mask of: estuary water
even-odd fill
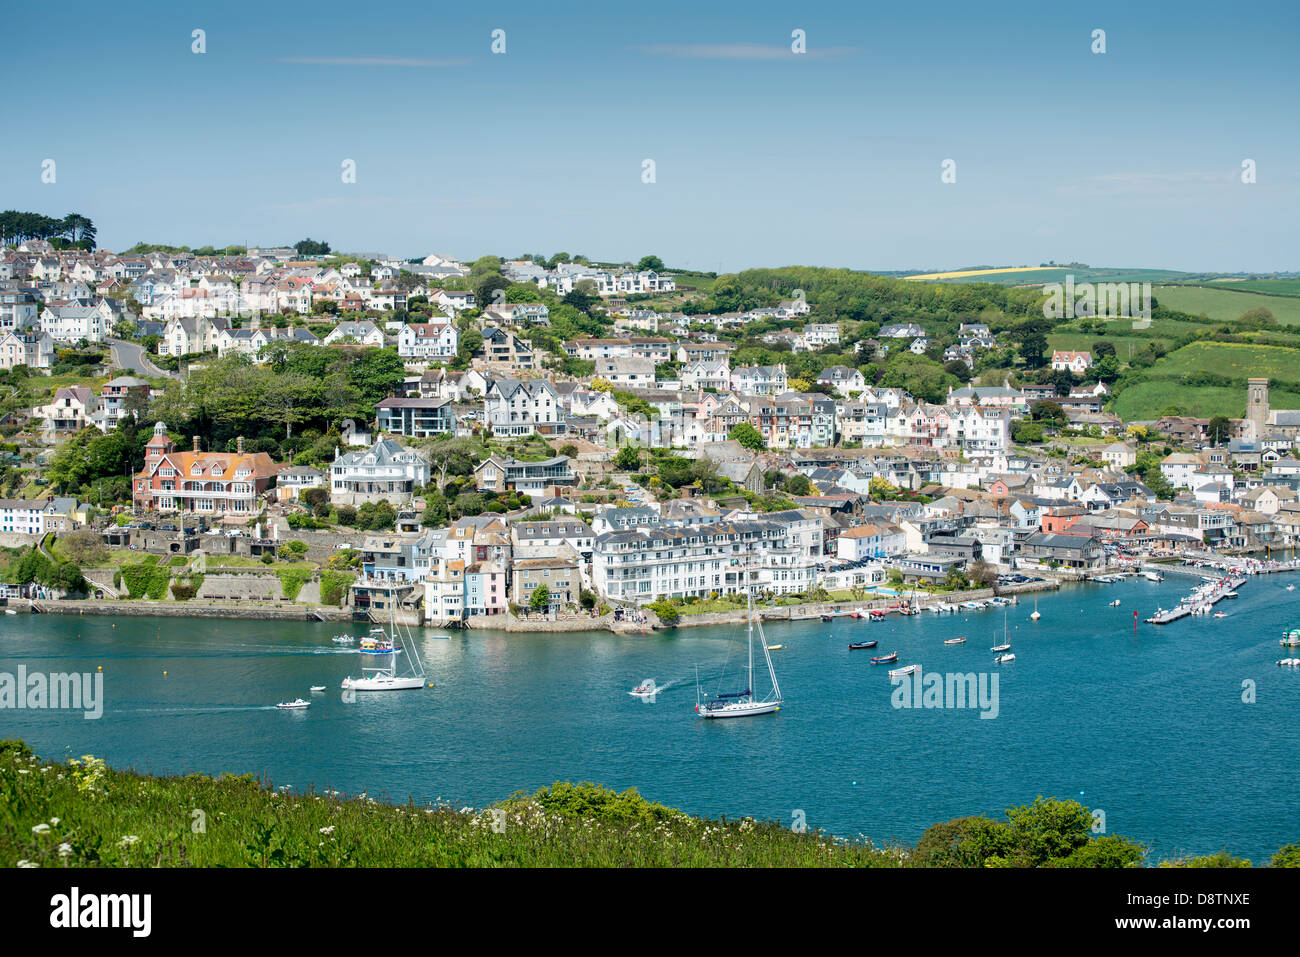
[[[20,737],[46,759],[96,754],[114,765],[158,774],[252,772],[281,785],[477,807],[560,780],[593,781],[699,814],[806,821],[840,836],[914,842],[931,823],[973,813],[997,816],[1040,795],[1069,798],[1105,811],[1107,830],[1143,841],[1158,858],[1228,849],[1259,862],[1300,835],[1296,757],[1300,744],[1300,672],[1274,664],[1300,651],[1278,647],[1282,630],[1300,626],[1300,592],[1284,589],[1295,574],[1252,577],[1221,609],[1226,618],[1188,618],[1161,628],[1133,621],[1173,605],[1198,579],[1171,573],[1166,581],[1074,586],[1037,598],[1042,620],[1032,623],[1033,597],[1005,610],[1015,661],[996,665],[990,647],[1002,641],[1003,608],[866,621],[772,623],[765,628],[786,704],[777,715],[719,721],[697,719],[695,669],[705,680],[744,657],[743,625],[617,637],[603,632],[545,635],[414,630],[432,689],[342,697],[338,684],[372,660],[329,642],[339,624],[124,617],[0,616],[0,672],[94,672],[103,667],[105,702],[98,721],[71,710],[0,710],[0,738]],[[899,708],[887,668],[910,664],[929,672],[998,675],[996,717],[982,718],[979,707]],[[646,677],[667,688],[646,702],[627,694]],[[302,712],[276,711],[276,702],[300,696],[313,702]],[[898,650],[898,665],[872,666],[870,656]],[[876,651],[848,651],[849,640],[879,639]]]

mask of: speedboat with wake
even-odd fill
[[[285,701],[277,704],[276,708],[282,710],[296,710],[310,707],[310,702],[300,698],[297,698],[292,701]]]
[[[628,693],[633,696],[645,698],[652,696],[656,693],[657,687],[654,679],[645,679],[641,684]]]

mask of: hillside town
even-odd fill
[[[440,625],[599,619],[673,623],[699,609],[719,611],[754,590],[773,604],[844,601],[1103,575],[1150,557],[1291,548],[1300,540],[1300,412],[1270,407],[1268,378],[1250,378],[1242,418],[1179,416],[1125,422],[1107,408],[1115,354],[1061,349],[1026,357],[1024,342],[974,313],[928,324],[837,318],[836,308],[801,290],[776,291],[773,305],[705,312],[725,277],[670,271],[655,257],[617,266],[570,257],[399,260],[375,253],[335,256],[285,246],[200,255],[167,249],[118,255],[27,240],[0,249],[0,366],[6,387],[0,535],[7,556],[2,596],[13,601],[138,600],[139,567],[172,569],[147,597],[253,608],[284,602],[366,617],[393,600],[407,618]]]

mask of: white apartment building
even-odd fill
[[[659,527],[606,532],[595,539],[591,571],[594,587],[610,600],[646,604],[660,597],[708,597],[711,593],[743,595],[748,587],[783,594],[801,593],[816,583],[816,561],[793,542],[789,529],[781,523],[766,521],[736,521],[684,527]]]

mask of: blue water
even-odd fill
[[[1197,579],[1170,575],[1167,581],[1077,586],[1038,598],[1042,621],[1031,623],[1032,599],[1007,610],[1016,661],[999,666],[991,662],[1004,625],[1002,609],[866,623],[847,619],[766,626],[786,704],[777,715],[722,721],[696,719],[694,668],[707,677],[743,656],[743,627],[688,629],[652,636],[558,635],[416,631],[432,689],[360,696],[351,704],[340,699],[339,682],[363,663],[361,656],[329,643],[337,625],[240,621],[25,616],[0,619],[0,670],[104,671],[107,702],[102,720],[86,721],[76,712],[0,711],[0,737],[21,737],[47,759],[93,753],[116,765],[157,773],[259,773],[279,784],[478,806],[559,780],[592,780],[699,814],[791,819],[801,809],[810,825],[844,836],[914,842],[929,824],[961,815],[1002,813],[1042,793],[1105,810],[1108,830],[1146,842],[1157,858],[1227,849],[1258,861],[1300,836],[1295,757],[1300,741],[1300,671],[1278,668],[1280,632],[1300,623],[1300,593],[1284,590],[1292,576],[1259,576],[1218,607],[1228,618],[1190,618],[1159,628],[1132,621],[1176,602]],[[895,650],[927,671],[999,672],[999,715],[981,720],[978,710],[894,709],[887,666],[871,666],[869,656]],[[671,686],[648,704],[626,693],[647,676]],[[297,695],[314,701],[304,712],[278,712],[269,706]],[[880,639],[878,651],[847,651],[847,642],[864,636]],[[1256,703],[1242,703],[1244,680],[1255,681]],[[944,647],[942,639],[965,634],[966,645]],[[327,694],[308,695],[312,684],[326,684]]]

